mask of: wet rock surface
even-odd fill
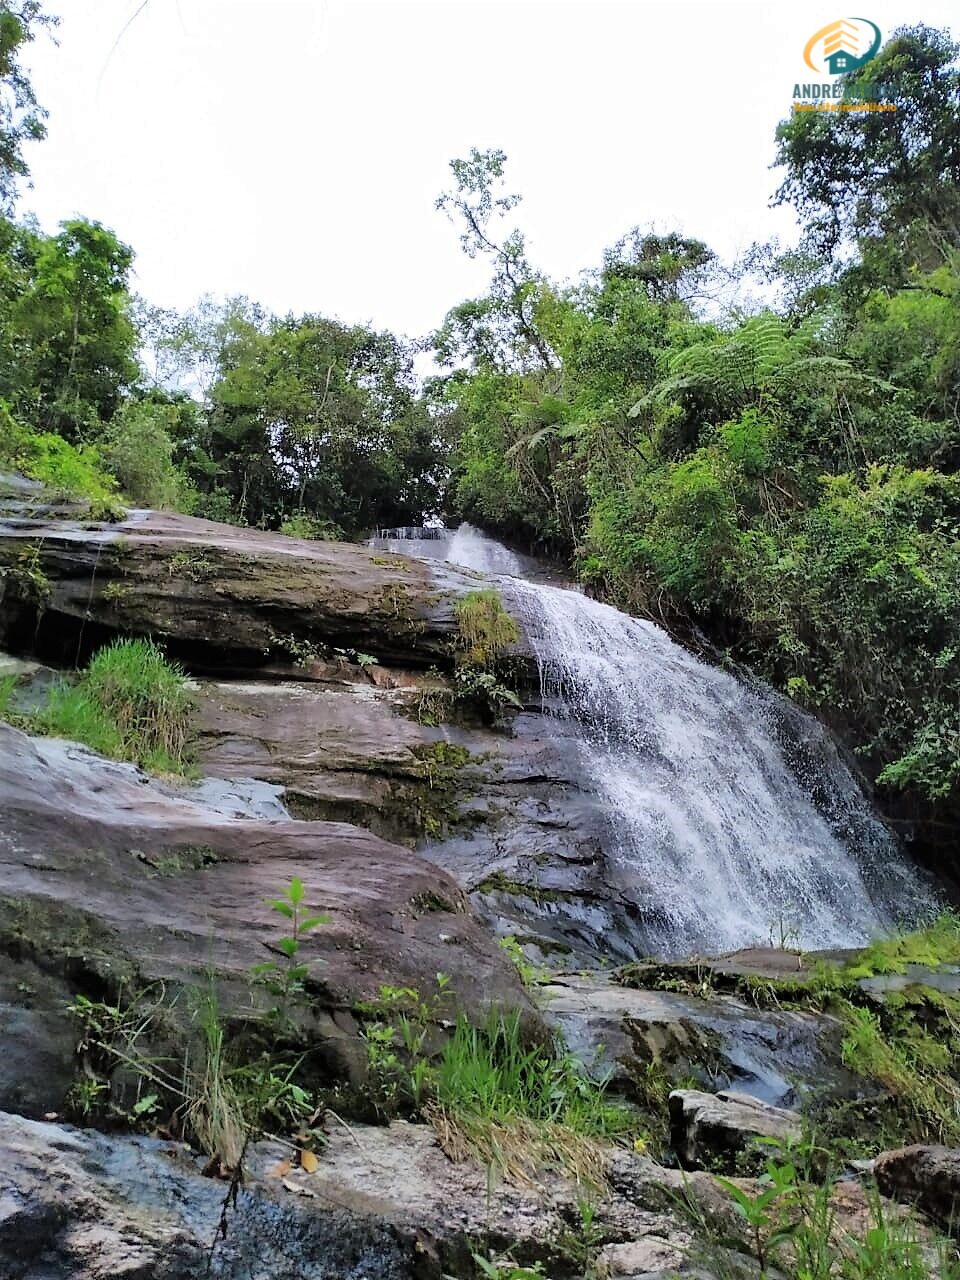
[[[427,685],[415,672],[371,668],[364,674],[348,666],[318,682],[199,681],[199,754],[202,770],[223,778],[257,777],[283,787],[285,804],[294,817],[354,821],[388,839],[415,845],[420,853],[452,875],[495,931],[517,936],[541,963],[568,963],[571,956],[595,963],[600,956],[624,961],[638,955],[643,900],[602,853],[601,835],[605,818],[595,798],[582,790],[576,744],[565,736],[563,725],[542,715],[526,713],[512,717],[508,730],[421,722],[416,709]]]
[[[0,1099],[34,1112],[60,1106],[55,1097],[69,1064],[66,998],[78,991],[99,998],[126,986],[129,992],[157,983],[202,987],[215,978],[226,1014],[250,1011],[250,968],[268,957],[279,927],[267,903],[296,875],[305,881],[310,906],[329,912],[332,919],[304,942],[304,960],[311,965],[310,994],[317,1017],[311,1031],[327,1049],[333,1066],[350,1073],[350,1009],[357,1000],[374,998],[384,983],[432,988],[437,972],[450,974],[451,989],[467,1008],[479,1010],[495,1005],[529,1007],[514,968],[484,930],[457,884],[433,864],[360,828],[344,824],[232,817],[187,785],[153,783],[131,766],[114,764],[78,746],[30,737],[0,723],[0,878],[0,949],[4,955],[1,1017],[11,1033],[28,1029],[37,1054],[50,1059],[50,1092],[45,1095],[27,1056],[4,1054],[0,1068]]]
[[[693,1077],[709,1090],[732,1088],[750,1094],[771,1105],[793,1107],[811,1090],[846,1090],[856,1087],[840,1061],[841,1027],[834,1018],[806,1011],[760,1008],[736,997],[709,993],[709,998],[675,992],[625,987],[598,973],[563,974],[545,988],[547,1019],[562,1030],[573,1051],[601,1072],[613,1072],[613,1086],[630,1096],[648,1064],[661,1064],[673,1077]],[[596,1059],[596,1046],[604,1046],[602,1057]]]
[[[442,579],[417,562],[352,544],[313,542],[166,513],[133,512],[119,524],[13,517],[0,516],[0,567],[6,571],[0,626],[0,645],[34,650],[50,660],[71,663],[114,633],[164,636],[171,650],[198,667],[254,671],[272,662],[291,670],[300,660],[322,657],[329,645],[343,645],[407,666],[449,665],[455,624],[453,600],[476,586],[476,580],[445,566]],[[23,570],[24,556],[47,583],[42,602]]]
[[[134,1276],[147,1280],[193,1280],[202,1275],[250,1280],[296,1275],[308,1280],[355,1280],[375,1276],[390,1280],[431,1275],[418,1254],[416,1231],[363,1208],[309,1200],[281,1190],[275,1195],[258,1185],[240,1188],[225,1239],[217,1240],[227,1185],[201,1176],[195,1161],[178,1145],[146,1139],[113,1137],[0,1116],[0,1278],[39,1277],[45,1280],[110,1280]]]
[[[473,1275],[472,1253],[510,1257],[519,1264],[544,1263],[546,1274],[564,1279],[582,1274],[585,1257],[581,1209],[584,1187],[549,1173],[536,1184],[520,1186],[491,1179],[482,1166],[449,1161],[430,1127],[399,1122],[383,1127],[330,1127],[327,1146],[313,1175],[289,1166],[289,1149],[267,1141],[250,1148],[245,1181],[224,1216],[228,1183],[202,1176],[197,1158],[180,1144],[147,1138],[113,1136],[0,1114],[0,1278],[42,1277],[46,1280],[112,1280],[135,1275],[145,1280],[194,1280],[201,1275],[259,1280],[295,1275],[307,1280],[439,1280],[442,1275]],[[691,1197],[711,1220],[725,1223],[730,1242],[738,1238],[729,1196],[709,1175],[666,1170],[647,1158],[623,1151],[612,1153],[607,1170],[608,1188],[595,1196],[589,1253],[600,1276],[711,1277],[701,1260],[704,1244],[678,1209],[681,1192]],[[864,1199],[850,1193],[838,1204],[846,1222],[865,1210]],[[749,1258],[730,1247],[725,1258],[735,1274],[754,1274]]]

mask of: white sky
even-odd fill
[[[811,78],[802,50],[812,32],[843,13],[828,4],[588,2],[465,0],[150,0],[111,54],[113,44],[141,0],[52,0],[49,9],[62,15],[58,48],[42,36],[28,53],[38,97],[49,110],[49,138],[29,151],[35,187],[20,202],[49,230],[74,213],[98,219],[114,229],[137,253],[135,287],[155,303],[185,308],[202,293],[249,295],[277,313],[313,311],[418,335],[439,324],[448,307],[483,288],[485,269],[463,257],[455,230],[432,204],[449,179],[448,161],[473,147],[501,147],[509,155],[508,186],[525,196],[516,218],[527,233],[534,263],[561,280],[597,264],[604,249],[635,224],[695,234],[728,258],[757,238],[793,234],[790,212],[770,209],[774,127],[789,109],[793,84]],[[922,7],[871,0],[865,10],[885,34],[909,21],[960,29],[954,4],[931,0]]]

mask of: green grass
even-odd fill
[[[426,1109],[448,1153],[457,1159],[470,1154],[517,1177],[532,1177],[540,1166],[558,1166],[586,1181],[602,1183],[602,1161],[598,1142],[637,1135],[637,1114],[608,1100],[605,1083],[592,1080],[559,1040],[544,1044],[526,1042],[518,1013],[492,1014],[484,1026],[473,1026],[461,1015],[442,1052],[433,1077],[433,1100]]]
[[[467,652],[467,660],[473,665],[486,668],[492,665],[508,647],[519,639],[519,629],[515,620],[505,609],[498,593],[490,588],[467,593],[455,603],[455,615],[458,626],[461,645]]]
[[[866,1219],[854,1219],[842,1212],[832,1176],[818,1177],[808,1161],[816,1154],[812,1148],[800,1149],[767,1161],[765,1175],[751,1188],[725,1179],[718,1180],[730,1197],[735,1216],[728,1224],[699,1200],[692,1182],[676,1203],[689,1216],[697,1241],[691,1252],[691,1261],[703,1265],[718,1280],[741,1280],[745,1273],[743,1253],[748,1253],[762,1274],[796,1280],[960,1280],[956,1244],[924,1230],[915,1216],[884,1202],[875,1190],[868,1191]],[[729,1247],[736,1241],[740,1247],[735,1252]]]
[[[960,913],[949,908],[923,926],[913,931],[875,940],[856,957],[844,970],[844,976],[849,979],[904,973],[908,965],[913,964],[935,969],[945,964],[960,964]]]
[[[118,640],[97,653],[75,683],[61,682],[51,688],[46,706],[26,719],[29,729],[78,741],[112,758],[133,761],[154,772],[183,773],[190,767],[188,745],[194,704],[181,669],[167,662],[161,650],[150,640]]]
[[[14,705],[14,697],[18,682],[18,678],[15,674],[0,678],[0,720],[10,721],[16,718],[16,713]]]
[[[0,405],[0,467],[9,467],[40,483],[48,497],[55,499],[63,498],[87,501],[92,517],[114,519],[123,515],[123,508],[118,499],[116,480],[107,471],[97,450],[91,446],[75,446],[56,434],[34,432],[16,422],[4,407]]]

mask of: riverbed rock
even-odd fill
[[[685,1168],[728,1166],[734,1157],[754,1146],[757,1139],[772,1139],[782,1142],[801,1137],[801,1119],[795,1112],[771,1106],[747,1094],[729,1091],[710,1094],[697,1090],[673,1090],[669,1096],[672,1147]]]
[[[308,906],[330,913],[330,921],[306,937],[302,954],[310,969],[310,1029],[336,1073],[355,1075],[361,1055],[350,1011],[357,1002],[377,997],[381,985],[413,986],[429,995],[440,972],[450,975],[450,989],[465,1008],[479,1015],[493,1005],[523,1008],[535,1019],[512,964],[485,932],[459,886],[440,869],[409,851],[348,824],[230,816],[258,799],[244,799],[224,783],[216,800],[209,785],[151,781],[134,767],[105,760],[84,748],[50,739],[34,739],[0,722],[0,847],[3,1032],[30,1036],[37,1055],[0,1055],[0,1103],[36,1113],[61,1107],[63,1082],[70,1065],[66,1001],[77,992],[96,999],[158,987],[202,989],[215,982],[225,1015],[252,1014],[250,968],[269,957],[285,925],[268,904],[296,875],[305,882]],[[49,1076],[41,1079],[35,1066],[47,1061]]]
[[[857,1087],[841,1061],[842,1028],[835,1018],[809,1011],[761,1007],[733,996],[719,995],[707,988],[703,995],[624,986],[600,972],[559,974],[545,988],[545,1017],[562,1031],[573,1051],[596,1071],[612,1075],[611,1087],[642,1101],[649,1067],[668,1081],[693,1078],[711,1092],[719,1088],[745,1092],[773,1106],[792,1107],[812,1093],[829,1092],[849,1093]]]
[[[874,1173],[879,1190],[886,1196],[918,1207],[943,1226],[955,1232],[960,1224],[960,1150],[939,1146],[916,1145],[880,1154],[874,1164]]]
[[[226,1235],[217,1236],[228,1188],[224,1182],[200,1176],[200,1161],[181,1144],[141,1137],[113,1136],[0,1114],[0,1278],[41,1275],[47,1280],[108,1280],[135,1275],[145,1280],[194,1280],[208,1265],[212,1276],[264,1280],[295,1274],[307,1280],[402,1280],[439,1280],[440,1275],[474,1275],[471,1253],[508,1254],[520,1263],[546,1262],[548,1275],[570,1276],[578,1272],[581,1186],[558,1174],[546,1174],[535,1184],[515,1184],[498,1179],[474,1161],[452,1162],[443,1152],[431,1127],[400,1122],[380,1127],[331,1125],[318,1169],[310,1175],[290,1163],[290,1150],[273,1142],[252,1145],[235,1206],[225,1211]],[[598,1246],[609,1247],[610,1274],[623,1275],[622,1264],[630,1259],[685,1267],[694,1239],[674,1208],[644,1208],[631,1198],[612,1191],[595,1196],[593,1234]],[[676,1182],[677,1175],[638,1158],[633,1163],[633,1184]]]
[[[628,886],[620,869],[603,855],[601,839],[604,817],[596,798],[581,790],[582,770],[575,742],[561,722],[529,711],[512,716],[509,732],[459,723],[423,723],[419,700],[435,686],[436,678],[391,667],[388,681],[377,684],[348,666],[320,681],[206,680],[198,681],[197,757],[202,771],[224,778],[258,777],[282,787],[287,808],[298,818],[343,820],[363,825],[385,838],[409,844],[454,877],[495,932],[516,936],[539,964],[595,963],[600,959],[627,960],[637,955],[644,912],[642,886]]]

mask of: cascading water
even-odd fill
[[[932,908],[933,899],[875,814],[823,728],[772,691],[752,687],[694,657],[652,623],[629,616],[573,590],[531,580],[527,561],[465,524],[456,533],[418,544],[423,552],[493,576],[538,658],[544,708],[575,723],[584,779],[602,801],[606,814],[605,853],[647,906],[646,946],[664,955],[732,949],[773,940],[812,949],[856,945],[900,920],[912,920]],[[406,538],[393,549],[416,553],[417,543]]]

